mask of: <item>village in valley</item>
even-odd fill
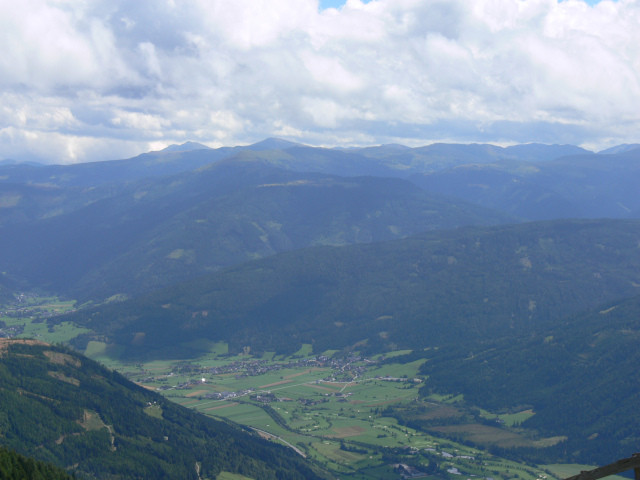
[[[344,358],[330,358],[323,355],[312,358],[306,358],[284,362],[275,362],[262,359],[235,360],[225,365],[210,367],[189,364],[175,367],[170,373],[157,376],[145,377],[137,380],[141,385],[156,382],[167,383],[169,377],[184,375],[195,375],[188,380],[174,385],[165,384],[156,388],[160,391],[175,390],[183,390],[205,385],[209,382],[206,376],[226,376],[233,375],[234,379],[239,381],[251,377],[273,374],[282,370],[300,369],[304,372],[306,368],[310,374],[316,369],[330,370],[330,374],[320,379],[312,381],[312,384],[319,385],[325,382],[343,382],[347,385],[356,382],[368,372],[371,366],[377,365],[376,361],[358,356],[348,356]],[[202,398],[206,399],[229,400],[249,395],[254,399],[263,403],[268,403],[274,401],[291,401],[286,396],[282,397],[277,396],[269,390],[257,390],[252,388],[235,391],[209,392],[204,394]],[[395,382],[407,382],[420,383],[421,379],[417,378],[413,379],[392,377],[388,375],[384,377],[376,376],[374,379]],[[350,393],[335,392],[332,396],[345,399],[354,394]],[[311,404],[309,400],[301,400],[301,403]],[[289,381],[275,382],[285,384]]]
[[[395,480],[403,478],[429,478],[435,480],[539,480],[562,478],[551,466],[538,467],[500,458],[475,444],[477,438],[489,438],[498,445],[530,446],[530,441],[508,427],[534,414],[528,411],[509,415],[498,415],[483,411],[482,424],[474,423],[466,434],[455,427],[469,415],[463,396],[432,394],[425,396],[419,393],[420,388],[428,385],[428,378],[420,374],[420,367],[425,359],[410,361],[411,350],[389,352],[368,357],[355,350],[331,350],[320,353],[312,352],[312,345],[303,345],[299,351],[289,355],[272,352],[250,353],[249,347],[239,354],[230,353],[225,342],[196,341],[184,346],[200,352],[198,358],[133,362],[123,359],[120,349],[92,339],[83,354],[119,372],[144,388],[155,391],[172,401],[205,415],[239,424],[263,437],[286,446],[341,478]],[[0,309],[0,336],[37,338],[50,343],[65,342],[86,330],[71,324],[48,321],[51,317],[76,309],[75,302],[25,295]],[[150,416],[162,418],[162,406],[150,403],[144,410]]]
[[[22,292],[15,295],[13,301],[4,305],[0,305],[0,338],[12,338],[24,335],[36,337],[42,336],[44,330],[52,334],[56,329],[64,331],[66,326],[62,328],[47,324],[47,319],[69,312],[75,311],[75,301],[62,301],[55,297],[40,297],[36,294],[28,292]],[[70,332],[78,332],[78,328],[72,328]]]
[[[418,371],[424,360],[394,364],[394,358],[400,359],[411,351],[401,351],[367,357],[355,352],[329,351],[313,355],[309,344],[293,355],[277,355],[272,352],[254,356],[247,354],[229,355],[226,344],[211,344],[210,354],[191,360],[113,364],[121,373],[142,386],[159,392],[172,401],[208,416],[230,420],[250,428],[264,437],[291,447],[301,455],[346,478],[372,479],[426,478],[460,480],[505,479],[542,480],[554,477],[551,471],[532,467],[495,457],[481,450],[408,425],[396,412],[427,409],[427,414],[436,416],[455,410],[460,398],[434,395],[427,403],[419,398],[418,389],[426,383]],[[91,341],[86,353],[108,363],[103,345]],[[158,415],[157,406],[150,406],[149,414]]]

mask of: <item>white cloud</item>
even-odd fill
[[[638,141],[640,113],[640,2],[636,0],[603,1],[592,7],[580,0],[399,0],[349,1],[340,9],[319,10],[317,0],[192,0],[181,2],[162,0],[129,2],[122,0],[27,0],[18,3],[0,0],[0,158],[72,162],[105,159],[138,153],[150,147],[192,139],[213,145],[249,143],[274,134],[317,145],[399,142],[414,144],[442,141],[513,143],[535,141],[597,145]]]

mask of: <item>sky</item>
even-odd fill
[[[332,8],[338,8],[343,7],[347,0],[320,0],[319,5],[321,9]],[[588,5],[594,5],[600,2],[602,0],[585,0]],[[372,0],[363,0],[363,3],[368,3]]]
[[[0,0],[0,159],[64,163],[126,158],[171,144],[195,141],[214,147],[249,144],[271,136],[316,146],[356,146],[395,143],[416,146],[438,142],[512,144],[522,143],[575,144],[595,151],[619,144],[640,142],[640,0],[586,2],[580,0],[351,0],[170,0]]]

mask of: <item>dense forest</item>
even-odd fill
[[[26,457],[4,447],[0,446],[0,480],[70,480],[74,477],[68,474],[65,470],[47,463],[39,461]]]
[[[364,351],[377,352],[392,348],[421,348],[474,339],[510,338],[537,333],[557,319],[595,305],[634,294],[640,256],[640,221],[570,220],[481,228],[469,228],[424,234],[397,241],[373,244],[304,249],[249,263],[126,302],[86,309],[51,321],[71,321],[91,329],[95,335],[126,347],[129,355],[151,354],[170,355],[179,349],[179,343],[198,338],[228,341],[233,349],[296,351],[302,342],[313,344],[316,351],[346,347],[366,340]],[[80,349],[93,337],[88,333],[73,343]]]
[[[516,221],[515,217],[486,209],[464,201],[426,192],[406,180],[374,177],[345,178],[316,173],[291,172],[260,163],[226,160],[197,171],[90,189],[51,193],[43,204],[34,206],[41,218],[18,222],[21,215],[32,217],[28,203],[35,195],[34,186],[19,186],[4,194],[21,200],[20,204],[0,214],[13,215],[13,221],[4,227],[10,234],[0,236],[0,264],[7,274],[30,284],[68,295],[82,302],[89,300],[102,301],[116,294],[132,296],[213,272],[223,267],[313,245],[340,245],[390,240],[425,231],[453,228],[464,225],[492,225]]]
[[[528,337],[466,342],[423,353],[429,360],[422,365],[422,373],[429,376],[429,383],[422,388],[423,395],[436,391],[446,393],[462,393],[466,402],[496,412],[531,409],[536,413],[522,423],[522,427],[538,432],[541,436],[567,436],[568,440],[547,451],[527,451],[527,457],[535,461],[596,462],[603,464],[613,458],[631,456],[637,449],[637,433],[640,429],[637,407],[640,403],[640,374],[637,367],[640,361],[640,295],[630,299],[610,303],[589,311],[563,318],[553,326]]]

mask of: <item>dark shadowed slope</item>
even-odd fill
[[[431,359],[422,366],[423,373],[429,375],[429,384],[425,389],[462,394],[468,402],[493,411],[505,411],[524,405],[530,406],[536,414],[522,425],[537,430],[543,436],[567,436],[568,440],[548,452],[537,454],[556,461],[604,463],[614,458],[628,457],[637,451],[640,426],[637,407],[640,403],[640,373],[637,368],[640,361],[640,296],[607,304],[590,311],[563,318],[550,328],[540,331],[537,335],[508,340],[473,342],[462,345],[451,345],[444,349],[427,353]]]
[[[487,228],[471,228],[417,235],[406,239],[376,244],[313,248],[287,253],[232,268],[134,300],[80,312],[58,320],[70,319],[130,349],[130,354],[160,351],[195,338],[229,341],[234,350],[250,345],[252,351],[269,350],[296,351],[302,343],[311,343],[317,351],[340,348],[366,340],[361,348],[378,351],[395,347],[422,348],[450,342],[519,336],[538,332],[564,316],[589,306],[635,294],[640,286],[640,221],[558,221]],[[136,333],[145,332],[145,342],[134,345],[130,342]]]
[[[117,293],[131,295],[168,285],[230,265],[288,250],[322,244],[339,245],[388,240],[426,231],[465,225],[485,225],[514,221],[511,217],[474,206],[465,202],[427,193],[404,180],[376,178],[345,178],[316,174],[289,172],[256,162],[229,159],[189,173],[137,182],[122,189],[119,193],[68,213],[6,228],[7,235],[0,236],[0,264],[3,270],[34,285],[87,298],[103,299]]]

